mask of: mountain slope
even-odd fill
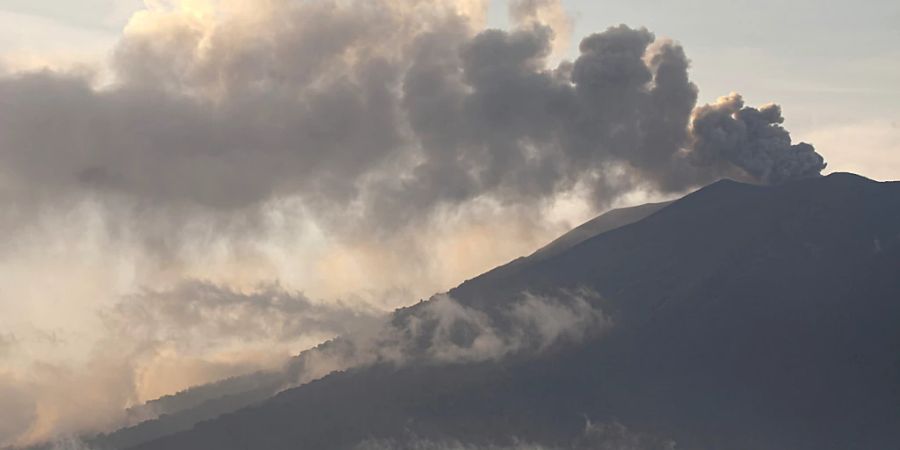
[[[198,423],[266,400],[284,388],[304,378],[315,379],[314,375],[303,376],[308,370],[308,360],[317,358],[318,354],[341,352],[333,343],[326,343],[318,347],[303,352],[290,360],[284,371],[262,372],[240,376],[196,387],[152,401],[134,408],[131,413],[136,416],[154,415],[160,417],[90,439],[92,445],[102,448],[125,448],[188,429]],[[593,236],[641,220],[670,203],[650,204],[611,210],[573,229],[527,257],[519,258],[488,273],[491,274],[520,270],[524,266],[559,253]]]
[[[532,254],[527,259],[534,262],[557,255],[595,236],[638,221],[647,217],[672,203],[673,202],[662,202],[658,203],[649,203],[637,206],[617,209],[612,210],[593,219],[573,229]]]
[[[592,290],[592,302],[615,324],[607,333],[539,355],[454,364],[378,365],[341,372],[281,394],[265,402],[139,447],[143,449],[349,448],[366,439],[388,439],[407,434],[434,439],[454,438],[483,444],[512,438],[568,447],[583,429],[585,422],[620,422],[636,432],[675,440],[682,449],[817,449],[888,448],[900,439],[900,183],[878,183],[845,173],[774,187],[763,187],[723,181],[698,191],[637,222],[602,233],[548,257],[522,260],[511,269],[495,271],[467,282],[449,293],[459,304],[501,318],[524,292],[551,297],[565,290]],[[428,302],[397,312],[399,322],[429,306]]]

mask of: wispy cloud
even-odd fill
[[[0,443],[30,443],[51,437],[101,431],[128,424],[127,420],[152,419],[152,411],[143,411],[151,415],[126,417],[125,411],[130,406],[198,384],[263,369],[276,370],[295,352],[377,320],[382,314],[376,310],[336,303],[315,303],[299,293],[285,291],[276,286],[269,285],[245,292],[197,281],[186,281],[173,289],[164,291],[147,291],[124,298],[116,305],[103,311],[101,339],[82,363],[36,361],[18,371],[0,374],[0,388],[3,392],[3,423],[9,425],[0,428]]]

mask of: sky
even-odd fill
[[[0,445],[120,426],[122,409],[193,385],[278,364],[288,356],[529,252],[606,209],[676,197],[722,177],[766,184],[819,175],[824,157],[830,170],[854,171],[879,180],[900,179],[899,5],[876,1],[824,8],[811,2],[650,2],[426,0],[323,0],[305,3],[282,0],[0,0],[0,230],[6,237],[0,251]]]

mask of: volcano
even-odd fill
[[[541,250],[461,284],[446,294],[459,306],[496,322],[501,329],[523,293],[551,299],[563,292],[591,292],[586,301],[605,318],[604,330],[536,352],[523,348],[498,358],[423,363],[380,361],[348,368],[274,395],[276,382],[251,384],[256,393],[244,402],[250,406],[213,418],[188,408],[201,422],[164,436],[167,417],[94,440],[97,447],[160,450],[427,448],[413,442],[462,443],[470,448],[499,448],[527,443],[548,448],[662,448],[736,450],[861,449],[894,448],[900,440],[900,183],[880,183],[851,174],[839,173],[769,187],[722,180],[673,202],[615,211],[579,227]],[[393,313],[392,325],[407,323],[440,299],[436,297]],[[249,390],[209,402],[244,406],[237,399]],[[311,352],[341,348],[339,339]]]

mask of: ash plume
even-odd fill
[[[734,164],[758,181],[769,184],[778,184],[796,179],[818,176],[826,165],[823,157],[808,143],[792,144],[789,132],[781,126],[784,120],[780,106],[773,104],[765,105],[758,109],[744,105],[743,98],[738,94],[733,93],[719,99],[716,103],[697,108],[692,119],[691,130],[694,152],[705,164]]]
[[[648,30],[617,26],[583,39],[577,60],[550,67],[548,60],[556,30],[536,19],[513,30],[480,30],[451,3],[429,7],[417,2],[336,2],[270,2],[253,13],[200,20],[168,9],[146,11],[132,21],[111,59],[116,82],[100,89],[83,75],[48,71],[7,75],[0,80],[0,156],[9,192],[46,201],[94,192],[123,194],[161,205],[178,204],[222,210],[232,210],[295,194],[321,218],[347,210],[337,205],[358,204],[366,227],[388,227],[484,196],[509,204],[537,204],[580,183],[588,184],[598,205],[607,204],[626,191],[642,188],[675,193],[739,169],[763,183],[819,174],[822,159],[809,145],[791,145],[778,107],[744,108],[739,96],[697,109],[691,122],[697,89],[688,78],[689,61],[678,43],[659,39]],[[545,2],[520,2],[512,6],[519,16],[538,18]]]

